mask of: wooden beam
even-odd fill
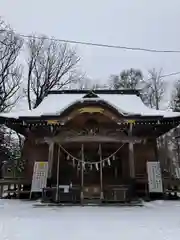
[[[90,142],[101,143],[129,143],[131,142],[135,144],[137,143],[138,144],[145,141],[146,140],[145,138],[141,138],[130,136],[118,136],[120,137],[115,136],[111,136],[99,135],[98,134],[94,136],[77,136],[79,135],[73,136],[61,136],[61,135],[53,137],[41,138],[37,139],[36,142],[39,143],[46,142],[48,143],[52,141],[56,143],[64,144],[67,143],[86,143]]]

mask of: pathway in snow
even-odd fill
[[[148,203],[145,207],[75,207],[63,207],[33,208],[32,202],[24,202],[13,200],[0,200],[0,239],[3,240],[71,240],[123,240],[176,240],[180,239],[180,202],[164,202],[160,201],[152,203]]]

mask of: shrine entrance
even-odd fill
[[[134,157],[133,148],[134,140],[132,136],[132,122],[118,125],[115,120],[116,116],[107,107],[108,117],[105,110],[106,109],[100,111],[96,108],[88,107],[90,108],[83,108],[70,117],[68,112],[69,123],[68,121],[65,126],[58,129],[55,135],[51,137],[50,142],[57,146],[57,151],[52,152],[52,156],[49,157],[49,163],[53,163],[53,171],[54,183],[56,183],[57,191],[57,194],[59,185],[69,185],[73,195],[76,190],[76,196],[72,198],[75,199],[83,204],[87,200],[113,201],[120,201],[119,192],[124,192],[129,184],[128,179],[134,178]],[[123,195],[123,199],[125,199],[124,194]],[[62,202],[62,196],[60,198]]]
[[[83,190],[83,195],[84,200],[100,199],[102,198],[103,188],[102,170],[100,164],[101,166],[102,154],[101,149],[101,145],[96,143],[95,144],[91,143],[89,147],[88,145],[90,144],[84,144],[84,161],[83,182],[84,185]]]
[[[58,175],[59,177],[59,185],[72,182],[72,187],[79,186],[80,194],[80,198],[81,204],[88,201],[93,202],[97,200],[102,201],[107,197],[107,193],[109,190],[109,188],[113,188],[113,186],[119,186],[123,184],[123,164],[125,168],[124,154],[124,150],[127,149],[127,145],[123,144],[119,145],[120,144],[111,143],[103,142],[105,143],[93,142],[87,142],[83,143],[78,143],[60,147],[62,153],[60,171]],[[124,176],[125,175],[129,174],[124,172]],[[65,181],[68,177],[69,180]]]

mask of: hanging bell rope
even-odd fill
[[[68,157],[66,158],[70,159],[68,158],[74,159],[72,160],[79,162],[77,163],[82,163],[91,165],[94,164],[94,165],[104,162],[108,161],[108,165],[109,164],[111,157],[112,159],[114,155],[115,158],[115,156],[120,149],[125,145],[125,143],[123,144],[113,153],[109,156],[99,161],[92,162],[90,161],[84,161],[81,159],[77,158],[71,154],[64,148],[63,149],[62,145],[59,145],[62,150],[66,153]]]

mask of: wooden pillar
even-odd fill
[[[155,157],[155,161],[159,161],[158,147],[157,145],[158,143],[157,142],[157,138],[155,138],[154,141],[154,149]]]
[[[84,196],[84,144],[82,144],[81,147],[81,196],[80,194],[81,203],[83,206]]]
[[[118,179],[118,170],[117,165],[115,165],[114,172],[115,179]]]
[[[177,157],[178,167],[180,164],[180,151],[179,140],[180,139],[176,138],[177,152]]]
[[[21,184],[19,182],[17,185],[17,199],[19,199],[21,190]]]
[[[57,175],[56,190],[56,202],[60,201],[59,200],[59,175],[60,165],[60,161],[61,149],[59,144],[58,147],[58,152],[57,167]]]
[[[129,164],[130,176],[133,180],[135,177],[135,170],[134,155],[134,144],[131,140],[129,143]],[[133,125],[134,124],[130,123],[129,128],[129,137],[131,138],[133,134],[132,135]]]
[[[4,197],[3,196],[3,184],[0,184],[0,198]]]
[[[164,144],[165,156],[163,153],[164,159],[165,157],[164,163],[165,169],[169,169],[168,166],[169,168],[168,159],[168,150],[169,152],[168,145],[168,138],[166,135],[164,138]]]
[[[104,198],[103,189],[103,173],[102,158],[102,148],[101,144],[99,144],[99,148],[100,160],[100,199],[102,200]]]
[[[51,178],[52,174],[53,159],[54,149],[54,142],[50,142],[49,145],[48,161],[48,178]]]

